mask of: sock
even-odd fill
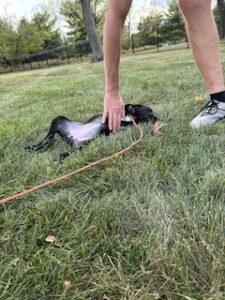
[[[211,100],[216,100],[220,102],[225,102],[225,91],[223,91],[218,93],[212,94],[210,94]]]

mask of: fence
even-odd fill
[[[3,59],[0,58],[0,73],[6,73],[16,71],[31,70],[39,68],[43,68],[76,62],[82,62],[90,58],[91,50],[90,45],[88,41],[84,41],[73,44],[67,45],[50,50],[28,55],[22,57],[9,60]],[[152,53],[164,51],[189,48],[189,43],[185,42],[176,43],[176,44],[168,42],[155,45],[148,45],[141,47],[136,47],[135,40],[131,37],[130,45],[129,49],[121,51],[123,55],[129,55],[131,54],[136,55],[145,51]],[[220,43],[224,45],[225,40],[221,40]]]
[[[78,61],[82,62],[84,58],[88,56],[92,52],[88,41],[83,41],[82,42],[78,42],[74,44],[69,44],[64,46],[41,52],[27,55],[12,59],[8,60],[4,59],[0,59],[0,73],[11,72],[15,71],[41,68],[53,66],[68,63],[70,63],[74,61]]]

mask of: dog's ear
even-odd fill
[[[126,104],[128,105],[125,105],[125,113],[126,115],[130,115],[134,116],[136,112],[135,109],[134,105],[130,104]]]

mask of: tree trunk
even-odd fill
[[[90,44],[92,51],[92,62],[95,62],[103,60],[103,56],[102,47],[99,39],[97,35],[94,20],[93,15],[91,9],[91,0],[80,0],[82,8],[83,17],[86,30],[87,34]]]
[[[217,2],[219,13],[219,33],[220,39],[224,39],[225,37],[225,1],[223,0],[217,0]]]

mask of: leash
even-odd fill
[[[76,170],[66,174],[45,182],[28,189],[21,192],[0,200],[0,205],[3,205],[7,203],[18,199],[26,196],[37,191],[61,181],[73,176],[79,173],[81,173],[97,165],[103,164],[102,163],[110,160],[127,152],[136,145],[143,139],[144,134],[142,128],[138,126],[134,119],[132,117],[132,121],[135,127],[139,130],[140,134],[139,138],[133,142],[128,146],[120,151],[96,161],[93,162],[87,165]]]

